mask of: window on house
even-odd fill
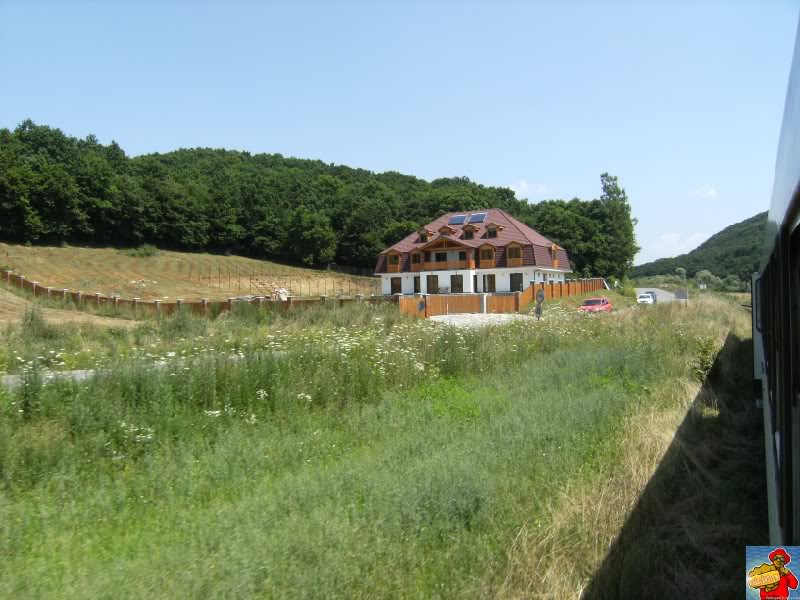
[[[428,237],[427,233],[420,233],[419,236],[419,242],[423,243],[427,243],[428,241]]]
[[[463,293],[463,275],[451,275],[450,280],[450,289],[451,293]]]
[[[459,261],[466,261],[467,259],[467,255],[466,251],[460,251],[459,254]]]
[[[521,258],[521,248],[518,246],[510,246],[507,250],[507,255],[509,259],[517,259]]]
[[[464,231],[462,236],[464,240],[470,240],[474,239],[474,234],[473,230],[469,229]]]
[[[426,280],[427,292],[429,294],[438,294],[438,275],[428,275]]]
[[[411,255],[412,264],[419,264],[421,261],[421,255],[417,253],[415,253]]]
[[[420,293],[420,276],[415,276],[414,278],[413,285],[414,293],[416,294]]]
[[[397,266],[399,263],[399,255],[394,254],[390,254],[389,256],[388,254],[388,264],[392,266]]]
[[[480,255],[480,259],[483,260],[493,260],[494,258],[494,253],[493,249],[485,248],[481,250]]]
[[[510,273],[510,291],[514,292],[517,291],[523,291],[523,273]]]
[[[487,274],[483,276],[483,291],[489,293],[493,293],[496,291],[495,278],[495,274]]]
[[[397,294],[401,293],[401,277],[391,277],[391,294]]]
[[[487,238],[496,238],[497,236],[497,229],[493,227],[488,229],[487,230]]]
[[[426,262],[430,262],[431,260],[431,253],[429,252],[425,252],[425,260]]]
[[[438,262],[447,262],[447,253],[445,252],[437,252],[435,255],[435,261]]]

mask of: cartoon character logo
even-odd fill
[[[785,566],[791,562],[791,556],[782,548],[777,548],[768,554],[770,564],[763,563],[749,571],[747,583],[750,588],[759,589],[761,599],[789,599],[790,591],[798,588],[798,580],[792,572]]]

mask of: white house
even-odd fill
[[[381,253],[374,274],[382,276],[382,294],[507,292],[522,291],[532,283],[564,281],[566,273],[572,272],[566,251],[500,209],[490,209],[481,211],[449,213],[430,223]]]

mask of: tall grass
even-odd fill
[[[551,307],[543,320],[467,332],[409,320],[365,306],[322,313],[317,309],[287,317],[244,311],[202,325],[186,314],[159,325],[148,323],[131,333],[138,349],[107,361],[108,369],[85,383],[59,382],[41,386],[33,372],[26,387],[0,391],[0,554],[4,558],[1,597],[352,597],[385,596],[444,597],[480,595],[482,579],[504,570],[508,549],[522,524],[544,514],[545,501],[558,494],[568,480],[613,458],[624,416],[650,402],[659,384],[688,375],[698,363],[698,343],[724,334],[726,323],[718,303],[686,308],[664,305],[597,317]]]

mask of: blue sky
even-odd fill
[[[0,0],[0,126],[12,128],[27,117],[80,137],[93,132],[104,144],[114,139],[131,155],[189,147],[221,147],[320,159],[378,171],[393,170],[427,179],[463,175],[483,184],[511,186],[530,200],[599,196],[599,174],[605,171],[618,175],[632,202],[641,250],[637,263],[687,251],[721,228],[767,209],[799,9],[794,1],[726,2],[224,2],[49,2]]]

